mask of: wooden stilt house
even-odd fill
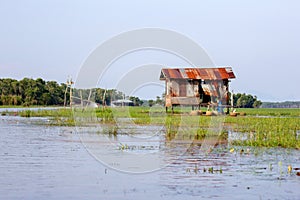
[[[222,105],[224,107],[229,107],[229,85],[230,79],[234,79],[235,77],[231,67],[221,67],[219,68],[163,68],[161,71],[160,80],[165,81],[165,102],[166,110],[171,107],[178,105],[182,105],[197,106],[200,108],[200,106],[218,105]]]

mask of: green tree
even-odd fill
[[[61,85],[54,81],[48,81],[45,86],[45,89],[42,97],[42,101],[47,105],[63,105],[64,98],[64,90],[65,88]]]
[[[136,97],[133,96],[129,97],[129,101],[130,100],[133,102],[134,106],[141,106],[143,103],[143,101],[138,98],[140,97]]]
[[[253,107],[256,108],[257,108],[261,107],[262,103],[260,100],[255,100],[254,104],[253,102]]]
[[[234,94],[234,105],[235,107],[244,108],[251,108],[255,107],[257,108],[261,106],[262,102],[258,100],[256,96],[251,96],[253,95],[242,93],[244,94],[236,93],[238,94]]]
[[[148,100],[148,103],[151,108],[155,103],[155,101],[153,100]]]
[[[155,103],[161,105],[163,105],[163,100],[158,96],[156,96],[156,100]]]

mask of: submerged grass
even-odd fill
[[[244,112],[251,116],[257,116],[276,117],[300,117],[300,109],[294,108],[241,108],[237,109],[237,112]]]
[[[23,110],[18,112],[19,113],[14,113],[14,115],[16,114],[22,117],[48,117],[50,120],[50,125],[61,126],[74,126],[75,124],[75,122],[72,114],[72,110],[67,108],[61,108],[57,109],[52,109],[46,110],[48,109],[27,110]]]
[[[49,117],[53,125],[68,126],[73,126],[78,125],[78,119],[76,125],[74,118],[82,118],[84,123],[96,123],[109,124],[110,127],[116,124],[116,119],[126,119],[130,118],[135,124],[142,125],[164,125],[167,139],[203,139],[208,136],[217,136],[226,140],[228,130],[247,135],[247,139],[243,140],[235,139],[232,143],[236,145],[275,147],[287,147],[300,149],[300,109],[238,109],[237,112],[245,112],[247,116],[230,117],[230,116],[213,117],[203,116],[191,116],[187,114],[190,109],[184,108],[175,108],[175,114],[168,113],[166,114],[164,108],[160,107],[124,107],[122,108],[101,108],[89,110],[74,110],[63,108],[59,109],[45,110],[41,109],[37,110],[26,110],[18,112],[18,115],[25,117]],[[216,126],[214,123],[222,126],[216,130],[210,128]],[[117,135],[117,129],[113,128],[110,132]]]
[[[299,133],[300,127],[300,117],[292,117],[284,118],[280,117],[266,118],[259,118],[250,116],[251,117],[226,118],[226,123],[231,124],[232,130],[236,132],[245,133],[247,137],[247,140],[237,140],[232,143],[239,145],[256,146],[279,147],[291,147],[295,148],[300,149],[300,137]]]

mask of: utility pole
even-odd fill
[[[234,92],[232,89],[231,96],[231,111],[233,111],[234,105]]]
[[[80,96],[81,104],[81,108],[83,108],[83,101],[82,90],[80,90]]]
[[[74,81],[73,83],[72,78],[68,78],[66,84],[66,88],[64,96],[64,105],[66,108],[66,96],[68,89],[69,87],[70,89],[70,108],[72,108],[72,84],[74,84]]]
[[[102,104],[102,110],[105,110],[103,109],[107,106],[106,105],[105,99],[107,90],[106,88],[103,95]]]

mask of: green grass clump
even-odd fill
[[[17,114],[22,117],[47,117],[51,120],[50,125],[65,126],[74,126],[75,124],[71,109],[63,108],[59,108],[61,109],[47,109],[27,110],[23,110],[18,112]]]
[[[300,139],[297,133],[300,129],[300,117],[280,117],[264,118],[260,118],[251,116],[247,117],[226,118],[226,122],[230,124],[233,131],[243,133],[247,133],[247,140],[235,140],[233,143],[237,145],[258,146],[273,147],[285,147],[300,148]]]
[[[107,108],[103,109],[97,109],[95,110],[96,114],[97,119],[98,118],[100,118],[104,121],[102,122],[112,122],[114,120],[113,113],[112,109],[110,108]]]
[[[59,109],[45,109],[31,110],[27,110],[19,111],[18,114],[19,116],[24,117],[72,117],[72,110],[63,108]]]
[[[257,116],[262,116],[277,117],[281,117],[279,116],[286,117],[300,117],[300,109],[294,108],[239,108],[238,107],[237,112],[244,112],[248,114],[246,115]]]

